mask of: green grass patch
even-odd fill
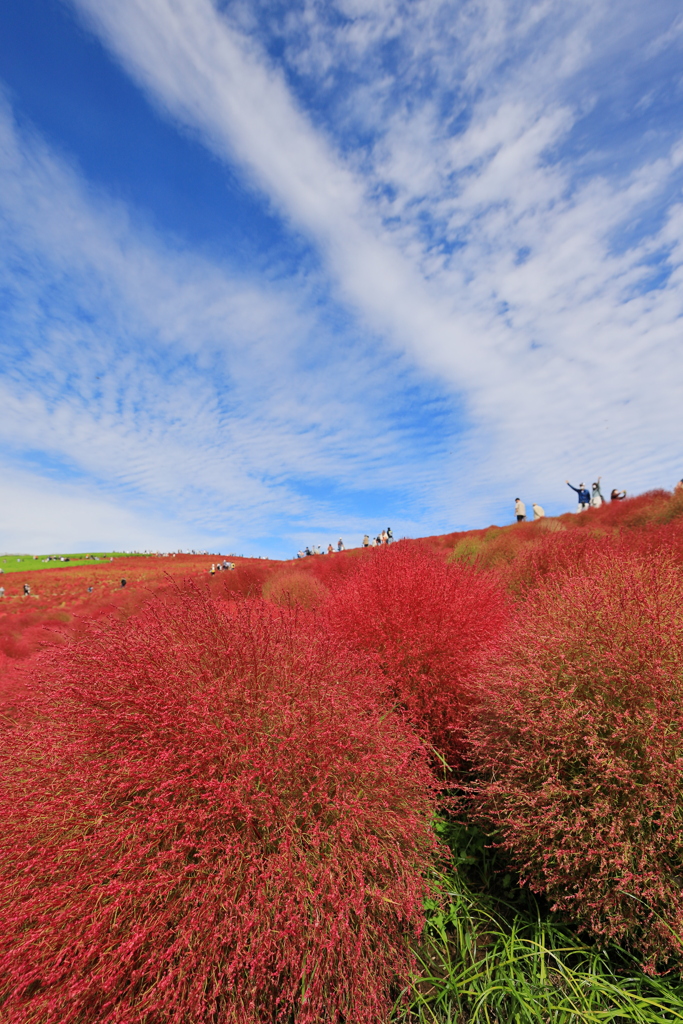
[[[604,952],[579,940],[569,929],[543,916],[540,910],[535,918],[512,907],[506,915],[500,905],[471,890],[459,876],[441,879],[438,896],[429,906],[429,920],[419,956],[420,970],[413,982],[411,1008],[397,1011],[395,1021],[427,1024],[604,1024],[609,1021],[624,1024],[669,1024],[683,1021],[683,985],[680,980],[646,976],[625,952],[614,948]]]
[[[109,562],[113,559],[137,557],[147,558],[152,556],[138,553],[134,554],[122,552],[90,552],[55,555],[17,555],[11,554],[0,556],[0,568],[5,573],[33,571],[45,569],[66,568],[80,566],[90,566]]]
[[[442,822],[436,827],[452,848],[458,870],[451,876],[438,876],[434,886],[434,899],[428,902],[428,921],[423,940],[417,952],[420,968],[412,983],[410,1006],[396,1007],[394,1024],[633,1024],[669,1024],[683,1021],[683,983],[679,976],[652,977],[644,973],[635,959],[615,945],[604,950],[585,942],[527,891],[520,888],[480,831]]]

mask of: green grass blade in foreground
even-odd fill
[[[626,1024],[670,1024],[683,1021],[683,985],[677,980],[648,977],[633,962],[631,971],[622,975],[609,954],[584,944],[568,930],[550,920],[514,909],[510,920],[497,910],[489,897],[472,892],[459,877],[440,880],[439,889],[446,902],[433,901],[428,908],[429,920],[419,957],[422,970],[413,982],[411,1008],[396,1010],[395,1021],[429,1024]]]

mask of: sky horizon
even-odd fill
[[[289,558],[303,545],[358,541],[390,525],[396,537],[431,535],[512,522],[515,496],[558,515],[577,506],[565,479],[638,493],[682,478],[683,363],[679,355],[683,306],[683,16],[674,0],[644,1],[332,0],[6,0],[0,9],[0,480],[0,550],[17,551],[200,549]]]

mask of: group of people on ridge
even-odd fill
[[[368,534],[365,534],[362,541],[362,548],[381,546],[391,543],[394,539],[391,527],[388,527],[371,540]],[[320,545],[308,545],[297,553],[297,558],[301,558],[326,553],[321,550]],[[336,550],[339,552],[346,550],[342,537],[338,541]],[[327,547],[326,554],[332,554],[336,552],[331,542]]]
[[[387,526],[387,529],[382,531],[374,539],[370,540],[369,536],[365,533],[362,544],[363,548],[386,545],[392,542],[394,538],[391,528]]]
[[[567,480],[567,485],[577,493],[578,502],[577,511],[582,512],[591,507],[597,508],[607,501],[602,493],[600,483],[601,479],[600,475],[596,482],[592,483],[590,492],[581,482],[577,488]],[[518,523],[527,519],[525,503],[519,498],[515,498],[515,515]],[[545,517],[545,510],[538,504],[534,501],[532,505],[534,521]],[[627,492],[613,488],[610,495],[610,501],[622,500],[627,497]]]
[[[567,479],[566,484],[577,493],[578,503],[577,511],[581,512],[586,510],[590,507],[598,508],[606,501],[601,491],[600,484],[601,477],[598,477],[597,482],[593,482],[590,493],[582,482],[578,488],[573,486]],[[620,491],[613,487],[610,496],[610,501],[623,500],[627,494],[626,490]]]

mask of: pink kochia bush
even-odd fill
[[[51,670],[44,660],[41,693],[27,706],[23,722],[6,728],[3,747],[0,991],[4,1024],[181,1024],[250,1024],[254,1022],[383,1022],[412,965],[409,943],[423,925],[422,903],[436,848],[430,824],[434,808],[433,782],[421,743],[398,716],[377,708],[369,668],[293,612],[256,601],[236,602],[226,613],[198,594],[183,593],[166,605],[148,606],[138,618],[90,632],[87,638],[50,655],[59,664]]]
[[[355,573],[337,586],[325,609],[331,628],[352,647],[371,656],[385,679],[385,698],[404,709],[425,736],[451,763],[459,764],[463,730],[472,706],[473,686],[497,647],[507,613],[503,588],[488,575],[458,563],[449,564],[420,544],[404,541],[376,551],[359,565]]]
[[[553,907],[599,939],[619,941],[639,951],[650,970],[683,953],[683,571],[662,553],[643,556],[613,544],[574,574],[567,568],[551,573],[539,584],[509,635],[504,654],[482,689],[480,714],[470,733],[470,755],[479,779],[473,801],[480,820],[492,827],[523,878],[534,891],[546,893]]]

